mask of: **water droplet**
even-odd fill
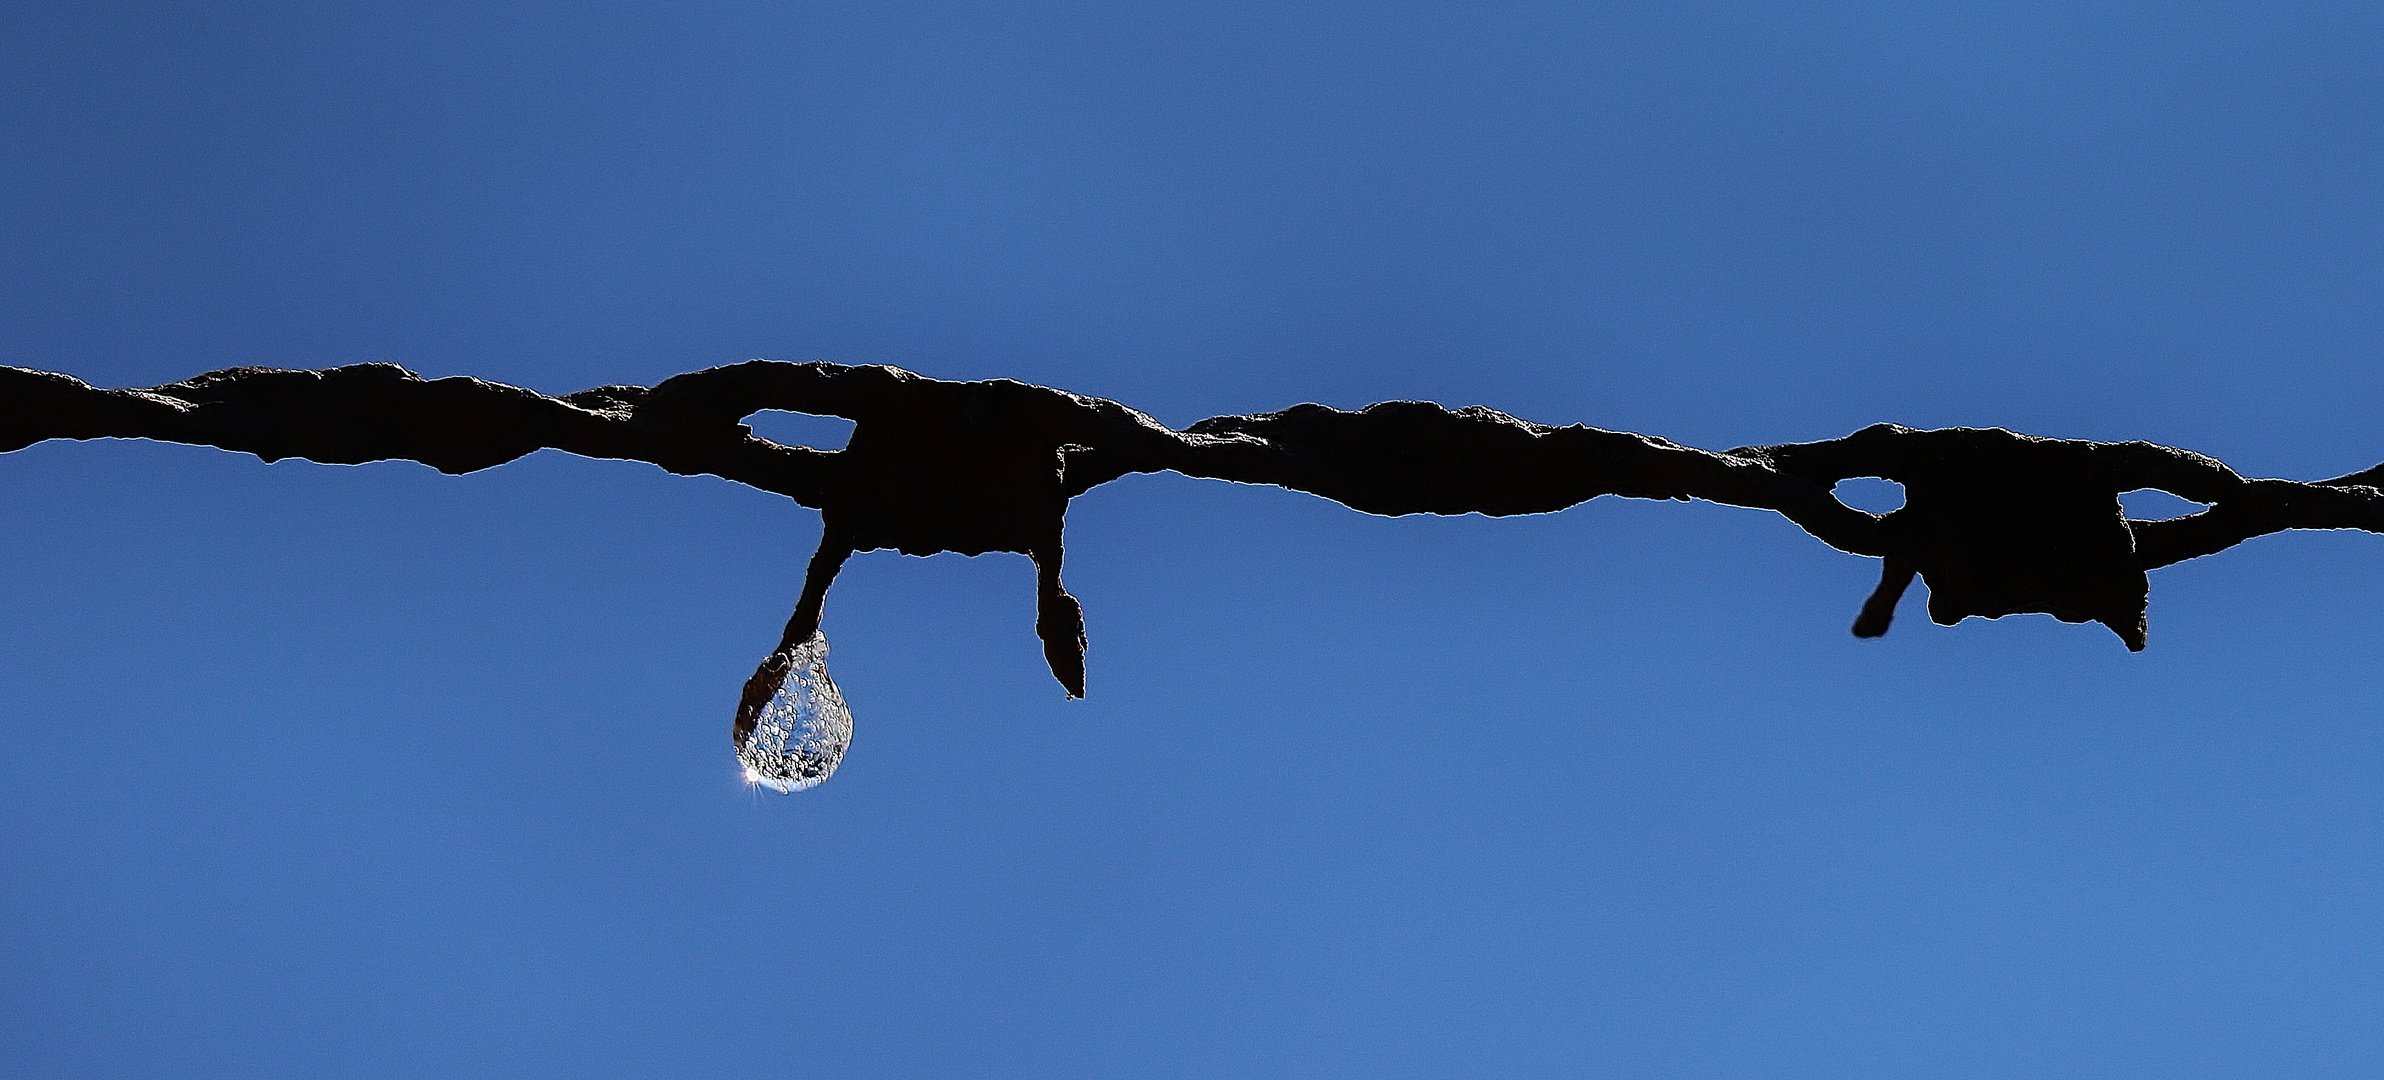
[[[758,714],[754,728],[737,752],[747,781],[787,794],[819,785],[833,775],[849,745],[853,728],[850,711],[829,675],[826,664],[828,644],[824,634],[816,633],[807,641],[780,655],[787,661],[782,681]]]

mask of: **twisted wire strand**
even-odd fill
[[[1053,670],[1072,697],[1084,693],[1082,609],[1061,585],[1062,527],[1068,499],[1123,475],[1155,471],[1301,490],[1374,515],[1556,512],[1599,496],[1706,501],[1777,512],[1834,549],[1884,559],[1882,580],[1853,626],[1859,637],[1885,633],[1903,591],[1916,576],[1928,584],[1934,621],[2033,612],[2108,625],[2133,650],[2145,646],[2146,571],[2291,528],[2384,531],[2384,465],[2320,482],[2246,478],[2205,454],[2148,443],[2049,439],[1994,429],[1917,430],[1883,423],[1835,440],[1710,451],[1630,432],[1536,424],[1490,409],[1397,400],[1350,412],[1307,403],[1274,413],[1212,417],[1177,431],[1121,403],[1008,380],[952,383],[889,367],[754,361],[679,375],[651,387],[606,386],[558,396],[466,377],[426,380],[394,364],[367,364],[312,371],[238,367],[146,389],[98,389],[68,375],[0,366],[0,454],[50,439],[143,438],[336,464],[409,459],[455,475],[492,467],[544,448],[730,479],[822,511],[826,527],[780,653],[817,631],[826,588],[850,552],[886,548],[912,553],[1014,551],[1038,566],[1038,630]],[[856,423],[844,450],[782,445],[754,435],[742,420],[762,409],[840,416]],[[1882,477],[1906,485],[1908,504],[1886,515],[1846,507],[1830,490],[1847,477]],[[2196,514],[2159,521],[2127,520],[2116,496],[2148,487],[2208,505]],[[766,660],[738,711],[741,743],[766,692]]]

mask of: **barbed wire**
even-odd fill
[[[1546,514],[1604,495],[1711,502],[1775,511],[1837,550],[1883,559],[1882,578],[1852,627],[1859,637],[1883,635],[1914,576],[1926,582],[1934,622],[2035,612],[2107,626],[2135,651],[2146,645],[2147,570],[2223,550],[2252,537],[2290,529],[2384,530],[2384,465],[2321,482],[2245,478],[2210,456],[2150,443],[2048,439],[1992,428],[1919,430],[1883,423],[1835,440],[1708,451],[1641,434],[1533,423],[1487,408],[1393,401],[1350,412],[1308,403],[1275,413],[1211,417],[1178,431],[1118,402],[1007,380],[944,382],[891,367],[755,361],[678,375],[653,387],[603,386],[557,397],[472,378],[424,379],[394,364],[366,364],[315,371],[236,367],[149,389],[100,389],[65,374],[0,367],[0,454],[50,439],[142,438],[331,464],[410,459],[454,475],[492,467],[544,448],[727,478],[822,511],[824,532],[780,646],[747,683],[734,730],[740,747],[819,621],[827,589],[850,553],[886,548],[909,554],[1015,552],[1031,557],[1038,573],[1036,629],[1053,672],[1071,697],[1085,693],[1083,609],[1061,584],[1064,515],[1070,498],[1126,474],[1162,471],[1308,492],[1371,514]],[[783,445],[754,435],[743,419],[765,409],[844,417],[856,425],[842,450]],[[1904,484],[1906,505],[1883,515],[1850,508],[1831,494],[1836,483],[1871,476]],[[2117,496],[2152,488],[2207,505],[2201,512],[2165,520],[2129,520]]]

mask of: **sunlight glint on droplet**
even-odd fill
[[[852,732],[851,713],[829,675],[826,664],[828,645],[825,635],[815,632],[811,638],[791,651],[786,674],[773,696],[760,712],[750,736],[737,751],[747,782],[787,794],[819,785],[832,775],[849,745]]]

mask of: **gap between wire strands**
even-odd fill
[[[746,417],[744,421],[758,437],[786,446],[802,446],[824,451],[840,450],[845,447],[855,425],[851,419],[780,410],[761,410]]]

